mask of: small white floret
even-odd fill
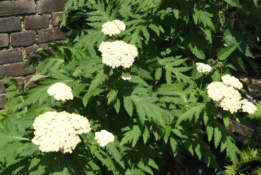
[[[238,89],[242,89],[243,87],[242,83],[235,77],[228,74],[226,75],[221,77],[222,81],[225,85],[231,86]]]
[[[96,139],[98,144],[102,147],[104,147],[109,143],[114,142],[114,135],[111,133],[105,130],[101,130],[100,132],[96,132],[95,135],[95,139]]]
[[[257,109],[255,105],[247,100],[242,100],[242,111],[245,112],[249,113],[250,114],[254,114]]]
[[[66,84],[62,83],[59,82],[54,84],[50,87],[49,87],[47,91],[49,95],[54,97],[55,99],[59,101],[60,99],[60,101],[73,100],[73,98],[72,89],[68,86]]]
[[[199,72],[203,73],[207,73],[211,72],[212,68],[212,67],[206,64],[202,63],[196,63],[197,69]]]
[[[122,75],[122,79],[125,80],[131,80],[131,74],[129,73],[125,73]]]
[[[106,35],[112,36],[113,35],[120,34],[120,32],[125,30],[126,28],[126,27],[125,23],[119,20],[112,20],[114,21],[109,21],[103,24],[102,27],[102,32]]]

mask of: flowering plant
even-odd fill
[[[246,39],[237,37],[237,27],[229,26],[222,20],[228,8],[233,11],[235,4],[228,0],[223,3],[184,1],[169,1],[151,0],[147,1],[121,0],[104,1],[67,0],[61,24],[69,29],[67,42],[60,44],[50,45],[52,52],[46,50],[39,52],[37,57],[28,60],[25,66],[36,66],[36,74],[22,87],[17,86],[12,78],[5,78],[5,83],[9,86],[7,90],[8,101],[0,127],[0,150],[0,170],[1,174],[106,174],[122,174],[131,175],[158,174],[164,171],[166,160],[181,161],[183,153],[188,152],[205,161],[207,165],[219,169],[213,149],[226,152],[227,159],[236,164],[239,150],[226,129],[233,114],[241,110],[251,113],[255,111],[254,105],[242,100],[240,80],[227,75],[244,68],[240,55],[251,63],[251,49]],[[244,14],[243,6],[235,6]],[[215,33],[225,34],[221,40]],[[238,66],[233,66],[236,61],[241,59]],[[258,11],[259,7],[253,2],[254,8]],[[27,87],[34,84],[32,88]]]

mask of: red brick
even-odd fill
[[[64,5],[66,1],[64,0],[39,0],[37,3],[37,13],[40,14],[51,12],[53,12],[62,11],[64,7]]]
[[[26,59],[27,59],[31,57],[35,57],[39,55],[33,53],[35,52],[35,51],[40,48],[47,49],[48,49],[48,44],[42,44],[40,45],[27,47],[26,50],[25,54],[26,52]]]
[[[10,18],[1,18],[0,21],[0,32],[11,32],[20,31],[21,29],[21,22],[19,17],[12,17]],[[0,10],[1,12],[1,8]]]
[[[22,62],[20,63],[16,63],[8,65],[0,66],[0,78],[4,75],[8,76],[12,76],[16,77],[24,75],[28,75],[34,73],[34,70],[30,68],[28,68],[22,69],[22,67],[24,63]]]
[[[11,45],[14,46],[25,46],[34,45],[32,44],[36,43],[36,36],[35,32],[31,31],[30,32],[26,32],[12,33],[11,36]]]
[[[34,1],[2,1],[4,2],[0,2],[0,16],[6,16],[22,14],[26,14],[35,13],[35,5]]]
[[[37,15],[33,15],[35,16],[26,16],[25,19],[25,29],[29,30],[40,29],[44,29],[49,27],[49,16],[47,15],[41,15],[43,16]]]
[[[13,50],[9,50],[1,51],[0,54],[0,64],[12,63],[17,62],[21,62],[23,59],[23,54],[21,49],[11,49]]]
[[[6,96],[4,94],[0,94],[0,108],[3,108],[5,104],[7,101]]]
[[[59,25],[59,21],[62,15],[62,12],[54,12],[56,13],[52,13],[51,22],[54,27],[57,27]]]
[[[9,45],[9,39],[8,34],[0,34],[0,48],[3,47],[8,47]],[[1,56],[0,58],[1,60]]]
[[[62,40],[65,39],[65,33],[63,32],[58,28],[53,28],[49,29],[46,29],[38,31],[38,43],[43,43],[50,42],[58,40]]]

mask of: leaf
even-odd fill
[[[206,128],[206,130],[208,138],[208,142],[210,142],[211,141],[213,137],[214,129],[212,125],[207,125]]]
[[[249,58],[245,58],[246,60],[254,71],[257,73],[259,73],[258,67],[256,63],[251,59]]]
[[[104,91],[104,89],[95,89],[95,90],[91,92],[87,92],[84,96],[82,100],[83,101],[83,105],[86,106],[90,98],[94,96],[98,95]]]
[[[150,132],[148,128],[146,127],[145,126],[143,133],[143,140],[145,145],[148,140],[150,136]]]
[[[150,97],[141,97],[134,95],[131,96],[132,101],[135,105],[137,113],[139,117],[140,121],[142,125],[145,123],[145,119],[148,119],[148,121],[153,121],[162,125],[164,125],[162,120],[162,116],[164,112],[164,110],[158,106],[154,104],[157,99],[158,98]]]
[[[237,61],[242,70],[247,73],[244,63],[243,59],[240,57],[239,58],[238,56]]]
[[[175,157],[178,153],[178,143],[175,139],[171,137],[170,140],[170,144],[172,151]]]
[[[117,163],[119,163],[122,168],[125,169],[125,164],[123,160],[122,162],[122,155],[119,150],[118,150],[114,144],[110,143],[111,144],[107,144],[106,147],[106,148],[110,154],[111,156],[112,154],[113,159],[115,159]]]
[[[150,36],[149,31],[148,31],[146,26],[141,26],[141,30],[147,41],[149,41]]]
[[[114,105],[114,107],[116,111],[117,115],[119,113],[121,104],[119,99],[117,99]]]
[[[150,23],[149,28],[153,31],[157,34],[158,37],[160,34],[160,30],[159,29],[156,25],[152,24],[151,25]]]
[[[175,18],[178,19],[179,19],[179,10],[177,9],[173,9],[173,13]]]
[[[128,131],[125,133],[124,132],[124,137],[122,139],[120,143],[120,145],[123,145],[127,143],[132,143],[132,147],[134,148],[139,139],[141,135],[141,131],[139,127],[136,125],[135,124],[132,128],[132,130]]]
[[[221,132],[218,127],[215,127],[214,130],[214,140],[215,148],[217,148],[221,140],[222,136]]]
[[[239,2],[238,0],[225,0],[225,2],[226,2],[230,5],[234,7],[242,8],[242,6]]]
[[[165,131],[164,138],[163,138],[165,143],[167,143],[169,139],[171,132],[171,127],[168,125],[165,126]]]
[[[133,104],[130,96],[126,96],[128,97],[124,97],[123,103],[124,101],[124,107],[127,112],[131,118],[133,114]]]
[[[187,120],[192,121],[192,120],[194,117],[196,122],[199,119],[200,115],[205,107],[205,104],[203,103],[196,103],[192,105],[191,105],[189,109],[188,107],[188,110],[178,118],[177,125],[178,125],[183,121]]]
[[[109,77],[105,74],[104,74],[103,70],[101,71],[99,71],[99,72],[94,78],[91,83],[89,88],[88,91],[89,92],[93,91],[95,89],[107,79]]]
[[[220,60],[224,60],[226,59],[238,48],[239,44],[234,44],[232,45],[231,45],[227,47],[223,48],[218,51],[217,56]]]
[[[111,89],[109,93],[107,94],[108,104],[107,102],[108,105],[113,101],[116,99],[118,92],[117,90]]]
[[[24,88],[25,88],[33,82],[39,80],[39,79],[48,77],[49,76],[45,76],[40,74],[35,74],[37,75],[33,75],[30,79],[25,85]]]

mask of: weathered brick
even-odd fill
[[[39,0],[37,3],[37,13],[40,14],[51,12],[53,12],[62,11],[64,7],[64,5],[66,1],[64,0]]]
[[[7,101],[6,96],[4,94],[0,94],[0,108],[3,108],[5,104]]]
[[[63,32],[58,28],[53,28],[49,29],[46,29],[38,31],[38,43],[43,43],[50,42],[58,40],[62,40],[65,39],[65,32]]]
[[[51,22],[54,27],[57,27],[59,25],[59,21],[62,15],[62,12],[54,12],[56,13],[52,13]]]
[[[21,30],[21,26],[20,24],[21,22],[19,17],[13,17],[9,18],[0,18],[0,32],[12,32],[19,31]],[[1,12],[1,8],[0,10]]]
[[[16,76],[28,75],[34,73],[34,70],[32,68],[28,68],[22,69],[22,67],[24,63],[22,62],[20,63],[15,63],[13,64],[0,66],[0,78],[4,75],[18,77]]]
[[[25,23],[25,29],[29,30],[40,29],[44,29],[49,27],[49,16],[47,15],[35,15],[33,16],[26,16],[24,21]]]
[[[21,49],[11,49],[13,50],[9,50],[1,51],[0,54],[0,64],[12,63],[17,62],[21,62],[23,59],[23,54]]]
[[[39,55],[33,53],[35,52],[35,51],[40,48],[47,49],[48,49],[48,44],[42,44],[40,45],[27,47],[25,52],[26,54],[26,59],[37,56]]]
[[[8,47],[9,43],[9,39],[8,34],[0,34],[0,48],[3,47]],[[0,58],[1,60],[1,56]]]
[[[22,14],[26,14],[35,13],[35,5],[34,1],[2,1],[4,2],[0,2],[0,16],[6,16]]]
[[[35,32],[31,31],[30,32],[26,32],[12,33],[11,36],[11,45],[14,46],[25,46],[34,45],[32,44],[36,43],[36,36]]]

